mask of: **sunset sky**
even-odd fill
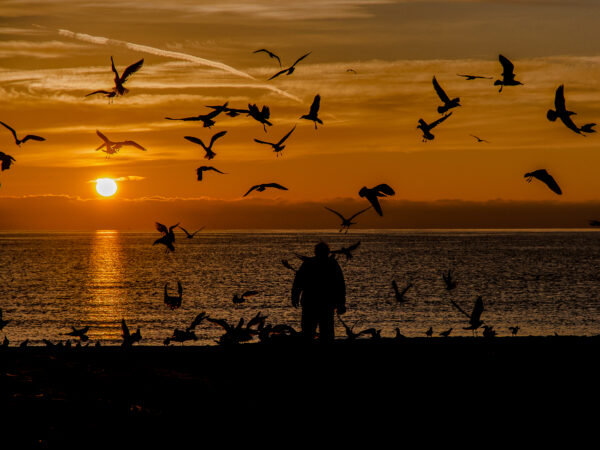
[[[28,142],[17,148],[8,130],[0,129],[0,150],[17,159],[11,169],[0,173],[0,229],[96,229],[151,230],[155,220],[171,224],[178,222],[218,229],[257,228],[336,228],[338,219],[322,207],[329,206],[349,215],[368,205],[358,194],[360,187],[386,183],[394,188],[397,196],[383,200],[384,218],[370,211],[357,219],[360,226],[372,228],[534,226],[587,226],[587,219],[600,218],[600,135],[583,137],[545,118],[557,87],[564,83],[567,108],[576,112],[574,123],[600,122],[600,3],[594,0],[399,1],[387,0],[221,1],[174,0],[170,1],[4,0],[0,3],[0,120],[14,127],[20,136],[29,133],[45,136],[46,142]],[[273,125],[266,134],[259,123],[247,117],[218,116],[212,130],[196,122],[168,121],[163,118],[196,116],[225,101],[233,108],[246,108],[249,103],[270,106]],[[434,74],[450,97],[460,97],[462,106],[434,131],[436,139],[424,143],[416,127],[419,117],[429,122],[438,118],[438,100],[431,81]],[[131,92],[109,104],[103,96],[84,97],[89,92],[114,86],[109,57],[114,57],[118,71],[144,57],[144,66],[125,84]],[[135,140],[149,151],[126,147],[109,159],[95,149],[101,144],[96,129],[114,140]],[[492,83],[502,73],[498,53],[513,60],[517,79],[525,85],[498,90]],[[546,167],[562,187],[563,195],[558,197],[540,182],[525,183],[523,173]],[[254,50],[266,48],[281,56],[284,67],[310,51],[292,75],[265,81],[280,69],[275,61]],[[207,162],[200,147],[182,138],[193,135],[207,142],[213,134],[223,130],[228,134],[215,143],[216,158]],[[106,177],[117,179],[119,190],[114,197],[100,198],[92,180]],[[312,122],[301,120],[317,93],[322,96],[320,116],[325,124],[315,130]],[[297,124],[281,157],[252,139],[276,141]],[[276,181],[290,190],[257,192],[241,198],[251,185]],[[228,174],[210,173],[199,183],[194,170],[201,165],[211,165]],[[474,74],[495,77],[491,80],[467,81],[456,74]],[[478,144],[471,133],[490,141]]]

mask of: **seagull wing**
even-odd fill
[[[310,52],[306,54],[297,59],[290,67],[293,67],[302,60],[312,53],[313,52]]]
[[[380,193],[382,193],[390,196],[395,195],[395,191],[388,185],[384,183],[376,186],[372,189]]]
[[[556,91],[555,98],[555,105],[556,111],[560,116],[560,113],[566,113],[566,104],[564,94],[564,85],[560,85],[557,89]]]
[[[210,317],[206,317],[205,320],[221,327],[225,330],[229,332],[232,328],[227,322],[225,319],[215,319]]]
[[[319,110],[320,106],[320,96],[321,95],[317,94],[314,99],[312,104],[311,105],[309,113],[309,115],[314,116],[316,116]]]
[[[484,309],[483,301],[481,296],[480,296],[476,299],[473,310],[470,316],[470,322],[476,323],[480,321],[480,318],[482,313]]]
[[[142,66],[144,62],[144,59],[142,59],[137,62],[127,67],[124,71],[120,78],[120,80],[121,84],[125,83],[130,76],[139,70]]]
[[[227,174],[219,170],[212,166],[204,166],[207,168],[204,170],[209,170],[217,172],[221,174]]]
[[[85,97],[90,96],[96,94],[102,94],[109,95],[113,93],[112,91],[101,90],[97,90],[95,91],[94,91],[85,95]]]
[[[180,229],[184,231],[184,233],[188,236],[190,236],[190,234],[186,229],[181,226],[179,226]]]
[[[112,55],[111,58],[111,68],[115,76],[115,80],[118,80],[120,83],[120,77],[116,68],[114,64],[114,61]]]
[[[29,140],[41,141],[45,141],[45,138],[44,138],[40,136],[28,134],[22,139],[22,143],[24,143]]]
[[[357,249],[360,245],[361,241],[358,241],[358,242],[348,247],[349,252],[350,251],[353,251]]]
[[[261,144],[265,144],[269,145],[274,146],[274,144],[269,142],[263,141],[258,139],[254,139],[254,141]]]
[[[184,140],[185,139],[193,143],[200,145],[207,151],[210,149],[205,145],[201,139],[191,136],[184,136]]]
[[[395,293],[397,296],[399,293],[399,291],[398,286],[395,280],[392,281],[392,286]]]
[[[1,126],[2,125],[10,131],[13,135],[16,141],[17,138],[18,140],[16,133],[14,129],[5,123],[1,121],[0,122]]]
[[[139,144],[134,141],[128,141],[130,140],[122,142],[123,145],[127,145],[132,146],[141,150],[146,151],[146,149]]]
[[[264,185],[265,187],[269,187],[276,188],[282,190],[287,190],[289,189],[277,183],[269,183]]]
[[[268,81],[269,81],[288,71],[288,69],[284,69],[278,72],[267,80]]]
[[[429,125],[430,130],[445,120],[452,115],[452,112],[449,113],[438,119],[430,124]]]
[[[432,81],[435,90],[440,99],[445,103],[449,103],[450,99],[449,98],[445,92],[441,87],[437,81],[435,76],[434,76]]]
[[[342,221],[344,221],[346,220],[341,213],[338,212],[330,208],[325,206],[324,208],[332,212],[338,216]],[[367,209],[369,209],[368,207]],[[351,220],[350,218],[349,220]]]
[[[296,126],[296,125],[278,142],[278,146],[279,145],[283,144],[292,133],[295,130]]]
[[[358,212],[351,216],[348,220],[350,221],[359,215],[368,210],[372,208],[370,207],[368,207]]]
[[[514,76],[514,64],[507,58],[500,54],[499,56],[499,60],[503,68],[503,72],[502,76],[511,78],[510,77]]]
[[[124,339],[128,339],[130,337],[130,333],[126,323],[124,319],[122,319],[121,326],[122,330],[122,334],[124,338]]]
[[[254,290],[251,290],[247,291],[242,294],[242,298],[252,296],[259,294],[259,291]]]
[[[168,231],[167,227],[163,224],[156,222],[155,221],[155,225],[157,230],[158,231],[165,234],[169,232]]]
[[[374,195],[370,192],[365,196],[377,213],[381,216],[383,215],[381,207],[378,199],[376,195]]]
[[[546,172],[535,177],[539,179],[539,180],[543,182],[554,192],[559,195],[563,194],[561,189],[555,180],[550,174],[545,171],[543,172]]]
[[[210,143],[209,148],[212,148],[213,143],[218,139],[224,136],[227,132],[228,131],[222,131],[212,136]]]
[[[243,197],[247,196],[248,194],[259,187],[261,186],[259,185],[255,185],[251,187],[246,193],[246,194],[243,195]]]
[[[98,130],[96,130],[97,135],[104,141],[106,142],[104,143],[109,143],[110,141],[103,133]]]

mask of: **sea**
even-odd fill
[[[596,335],[600,332],[600,233],[596,230],[353,230],[347,233],[330,230],[306,231],[202,231],[190,240],[176,230],[175,252],[166,252],[165,246],[152,244],[159,234],[100,230],[93,232],[0,232],[0,306],[3,320],[9,321],[0,332],[0,341],[6,337],[13,346],[28,340],[28,345],[44,345],[43,338],[55,343],[72,338],[64,333],[89,325],[89,345],[121,345],[121,322],[124,318],[131,332],[139,328],[142,336],[141,345],[162,345],[176,328],[185,329],[200,312],[235,325],[260,313],[272,324],[287,324],[299,331],[301,310],[292,307],[290,294],[295,273],[281,263],[284,259],[295,269],[302,263],[300,256],[312,256],[315,244],[325,241],[333,250],[359,243],[350,260],[341,254],[337,258],[345,276],[347,296],[344,322],[356,332],[369,328],[381,330],[381,337],[394,337],[397,329],[406,337],[423,337],[431,326],[435,337],[452,327],[451,336],[471,336],[466,315],[457,307],[470,314],[477,297],[482,296],[484,307],[481,319],[501,336],[511,336],[510,327],[519,326],[519,336]],[[197,340],[175,345],[216,345],[224,329],[205,321],[196,328]],[[171,310],[164,302],[165,284],[170,295],[176,295],[178,281],[183,287],[181,307]],[[395,279],[400,289],[411,283],[404,302],[396,301],[391,282]],[[451,270],[458,287],[448,291],[441,275]],[[233,296],[253,289],[259,293],[234,304]],[[336,318],[336,337],[346,337],[342,323]]]

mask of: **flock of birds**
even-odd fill
[[[243,342],[258,336],[262,341],[276,336],[297,336],[297,332],[288,325],[268,325],[260,312],[245,325],[242,317],[235,327],[222,319],[211,318],[204,312],[199,314],[185,330],[175,329],[172,336],[165,338],[165,344],[198,339],[193,330],[205,320],[222,328],[226,333],[219,339],[219,343]],[[270,120],[270,108],[266,105],[248,104],[247,108],[231,108],[226,101],[223,105],[206,106],[211,111],[196,116],[179,118],[165,117],[166,120],[200,122],[204,128],[210,128],[216,124],[215,119],[221,114],[233,117],[244,115],[258,121],[263,127],[264,132],[273,125]],[[383,183],[370,188],[363,186],[357,194],[371,205],[347,217],[326,205],[325,209],[336,215],[341,221],[339,232],[347,233],[355,218],[372,208],[380,217],[384,214],[379,199],[395,195],[394,189],[387,184]],[[428,123],[423,118],[419,118],[417,128],[421,130],[423,142],[434,140],[433,129],[448,119],[452,114],[451,110],[461,106],[460,98],[450,98],[434,76],[432,80],[434,89],[443,104],[436,109],[441,117]],[[567,128],[582,136],[595,132],[593,122],[578,127],[571,118],[575,113],[566,108],[563,84],[557,88],[554,101],[554,109],[547,111],[547,120],[554,121],[560,119]],[[123,85],[144,66],[144,58],[132,64],[119,75],[111,55],[111,69],[114,75],[114,86],[109,90],[101,89],[90,92],[85,96],[104,95],[111,104],[115,98],[126,94],[130,91]],[[457,310],[468,318],[469,325],[463,329],[475,331],[484,326],[484,336],[492,337],[496,335],[492,326],[484,325],[481,316],[484,309],[482,297],[477,297],[472,312],[468,313],[453,300],[449,300]],[[180,228],[190,240],[202,229],[190,233],[178,224],[169,227],[157,222],[155,227],[162,235],[153,243],[164,245],[167,252],[175,252],[175,228]],[[118,153],[123,146],[130,146],[146,152],[143,146],[132,140],[113,141],[97,129],[96,134],[103,141],[96,149],[106,153],[107,158]],[[500,78],[494,81],[494,86],[500,86],[499,93],[504,87],[521,85],[521,81],[516,80],[513,62],[499,54],[499,61],[503,70]],[[192,136],[183,136],[188,141],[203,148],[206,160],[213,160],[217,154],[214,150],[215,142],[226,135],[228,131],[221,131],[212,135],[207,146],[202,139]],[[524,174],[528,182],[535,178],[546,184],[553,192],[559,195],[563,192],[554,178],[544,169],[538,169]],[[310,52],[303,55],[287,68],[283,68],[279,56],[266,49],[260,49],[253,53],[264,53],[278,62],[280,70],[267,80],[271,81],[282,75],[291,76],[299,63],[311,54]],[[254,138],[256,143],[270,146],[278,157],[285,148],[285,143],[297,128],[295,124],[285,135],[275,142]],[[318,116],[321,98],[317,93],[307,113],[299,117],[312,122],[315,128],[324,122]],[[370,328],[357,333],[353,331],[356,324],[350,327],[339,317],[348,338],[353,339],[363,335],[381,338],[381,330]],[[177,295],[169,295],[167,283],[164,287],[164,302],[171,310],[181,306],[183,289],[179,281]],[[29,141],[45,141],[43,137],[27,133],[21,140],[12,126],[0,121],[1,125],[11,132],[17,147]],[[124,347],[141,340],[141,330],[131,333],[123,319],[121,326]],[[277,182],[255,184],[249,188],[243,198],[255,191],[262,192],[268,189],[289,190]],[[397,303],[406,302],[406,294],[413,284],[408,284],[401,290],[394,280],[392,286]],[[352,258],[352,252],[360,246],[360,241],[350,246],[332,251],[331,256],[343,255],[348,259]],[[79,329],[73,328],[67,335],[86,343],[88,327]],[[196,169],[197,180],[202,181],[206,172],[226,173],[212,166],[201,166]],[[10,155],[0,152],[1,171],[8,170],[16,160]],[[233,304],[242,303],[248,297],[258,295],[258,291],[250,290],[233,297]],[[457,285],[450,271],[442,276],[447,290],[452,291]],[[457,74],[467,80],[492,79],[486,76],[467,74]],[[0,331],[10,321],[3,320],[0,308]],[[281,263],[290,270],[296,271],[286,259]],[[441,336],[449,336],[452,329],[440,332]],[[511,334],[516,335],[519,329],[511,326]],[[590,221],[591,226],[600,226],[600,221]],[[479,142],[489,142],[479,137],[471,134]],[[425,334],[432,337],[433,331],[431,327]],[[404,337],[397,328],[395,337]],[[347,69],[348,73],[356,73],[355,69]],[[297,255],[302,261],[309,257]]]

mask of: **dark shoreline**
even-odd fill
[[[70,445],[95,435],[98,443],[109,444],[119,437],[130,445],[172,438],[165,430],[178,429],[177,439],[185,443],[194,442],[196,428],[187,429],[185,424],[203,423],[214,431],[234,419],[240,420],[250,429],[265,420],[275,423],[299,419],[301,408],[327,403],[337,411],[380,411],[387,406],[396,404],[412,410],[443,408],[449,405],[458,410],[483,401],[500,411],[526,399],[544,403],[550,386],[553,404],[561,392],[580,396],[597,392],[596,361],[600,352],[600,337],[553,336],[549,337],[504,337],[491,339],[458,337],[337,341],[330,345],[286,343],[255,343],[229,346],[101,347],[50,349],[45,347],[5,348],[0,349],[0,396],[6,432],[21,446],[48,447]]]

